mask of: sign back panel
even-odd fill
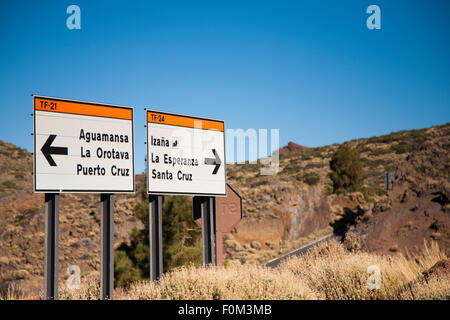
[[[226,196],[225,151],[224,122],[221,121],[167,113],[147,110],[147,190],[149,194],[182,194],[189,195]]]
[[[125,193],[134,192],[134,147],[133,124],[133,109],[129,107],[118,106],[39,96],[33,96],[34,100],[34,192],[46,192],[75,193],[79,192],[102,193]]]

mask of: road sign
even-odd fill
[[[216,232],[220,232],[225,233],[230,232],[238,223],[242,217],[242,200],[239,194],[232,188],[227,183],[227,197],[215,198],[215,208]]]
[[[134,148],[133,125],[133,108],[39,96],[34,96],[34,192],[80,192],[103,193],[121,193],[134,192]]]
[[[220,232],[225,233],[230,232],[238,223],[242,218],[242,200],[239,194],[227,183],[227,197],[217,197],[215,200],[215,218],[216,232]],[[195,200],[197,199],[194,196],[193,219],[198,226],[201,226],[201,221],[200,208]]]
[[[395,172],[385,172],[385,189],[388,190],[392,190],[393,188],[393,182],[395,178]]]
[[[206,119],[147,110],[147,190],[149,194],[179,194],[213,196],[226,196],[226,191],[224,121]]]
[[[227,197],[219,197],[215,198],[214,205],[215,245],[216,264],[219,266],[223,265],[223,235],[231,231],[239,222],[242,218],[242,200],[240,196],[231,186],[227,184]],[[197,225],[202,226],[201,206],[201,197],[194,197],[193,202],[193,218]]]

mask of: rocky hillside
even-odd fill
[[[289,142],[288,145],[285,146],[279,149],[279,154],[284,155],[291,154],[289,153],[294,153],[300,151],[304,151],[310,148],[307,148],[309,147],[299,145],[293,142]]]
[[[449,248],[449,211],[448,203],[449,189],[448,158],[450,131],[450,123],[441,126],[418,130],[396,132],[388,135],[350,141],[351,145],[359,151],[366,176],[363,192],[339,196],[332,194],[331,182],[327,176],[329,172],[329,160],[339,145],[333,145],[316,148],[306,148],[292,143],[280,151],[280,166],[277,174],[270,176],[260,176],[261,164],[234,164],[227,167],[228,181],[243,197],[244,220],[224,239],[227,262],[254,263],[264,262],[323,235],[333,232],[343,235],[347,247],[355,249],[361,248],[389,253],[423,245],[423,241],[435,240],[444,248]],[[44,251],[44,235],[43,194],[32,194],[32,155],[26,151],[0,140],[0,291],[12,282],[18,283],[29,292],[38,292],[42,287]],[[100,233],[99,196],[90,194],[66,194],[61,196],[60,211],[60,282],[65,283],[67,266],[75,264],[79,266],[83,275],[98,274],[100,262]],[[136,195],[117,195],[115,199],[115,246],[127,240],[133,227],[142,228],[135,215]],[[384,188],[384,171],[397,171],[393,192],[387,193]],[[144,176],[140,175],[135,178],[138,185],[144,183]]]
[[[438,242],[441,248],[446,249],[450,254],[450,205],[449,201],[450,191],[450,160],[449,156],[450,142],[447,126],[447,134],[440,136],[439,132],[435,131],[436,135],[434,139],[425,142],[417,149],[412,152],[398,165],[393,190],[388,192],[387,198],[377,203],[373,209],[363,213],[347,233],[345,241],[350,248],[359,248],[372,251],[400,251],[413,250],[423,245],[424,240],[432,239]]]
[[[268,176],[260,175],[261,164],[231,165],[227,168],[228,180],[243,197],[243,205],[245,218],[227,238],[225,244],[228,258],[243,261],[259,261],[282,254],[299,244],[320,236],[328,232],[334,232],[344,236],[350,226],[358,222],[358,227],[351,230],[353,234],[364,234],[366,238],[361,247],[386,253],[422,245],[424,240],[434,239],[442,246],[449,248],[448,211],[448,159],[450,131],[450,123],[440,126],[417,130],[395,132],[387,135],[350,141],[351,146],[360,153],[366,177],[363,192],[342,196],[331,194],[332,184],[327,176],[330,171],[328,162],[339,145],[334,145],[280,153],[280,169],[276,175]],[[380,210],[380,206],[403,193],[408,187],[399,184],[404,180],[420,183],[421,188],[431,185],[439,184],[441,189],[426,189],[429,197],[420,197],[417,204],[401,202],[375,220],[370,219],[371,215]],[[385,192],[384,175],[385,171],[398,171],[393,194]],[[403,211],[411,212],[409,217],[391,226],[386,216],[396,217]],[[429,214],[427,221],[415,220],[411,215],[419,212],[424,216],[424,210]],[[417,196],[416,187],[406,193],[409,198]],[[369,231],[367,225],[376,226],[379,233]],[[409,238],[402,239],[405,229],[410,228]],[[427,232],[417,232],[417,228],[426,228]],[[431,203],[430,210],[423,209]],[[436,216],[430,212],[440,211]],[[440,168],[431,173],[431,168]],[[395,239],[387,234],[396,234]],[[385,236],[380,238],[382,229]],[[428,163],[428,169],[423,165]]]

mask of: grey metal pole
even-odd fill
[[[211,255],[211,264],[216,267],[216,237],[215,230],[216,232],[215,221],[215,197],[210,197],[209,200],[209,204],[210,234],[210,239],[211,247],[210,245]]]
[[[45,193],[45,245],[44,290],[44,300],[58,300],[58,283],[59,265],[58,260],[59,256],[58,252],[59,240],[59,193]]]
[[[385,190],[389,190],[389,185],[388,176],[388,172],[385,172],[384,178],[385,186]]]
[[[101,290],[101,299],[104,300],[108,299],[113,300],[114,278],[114,219],[113,221],[114,213],[114,198],[112,194],[101,194],[101,278],[100,282]]]
[[[150,262],[149,260],[150,268],[150,280],[153,281],[158,279],[162,276],[163,270],[162,243],[162,201],[163,197],[160,195],[149,195],[149,232]]]
[[[210,264],[214,266],[216,265],[215,252],[215,233],[214,210],[214,205],[215,197],[203,197],[201,204],[202,228],[203,267],[205,267]]]

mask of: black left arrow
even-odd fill
[[[41,149],[41,151],[47,160],[51,167],[52,166],[57,166],[57,165],[51,155],[68,155],[68,148],[66,147],[57,147],[51,146],[56,137],[56,135],[50,135]]]

